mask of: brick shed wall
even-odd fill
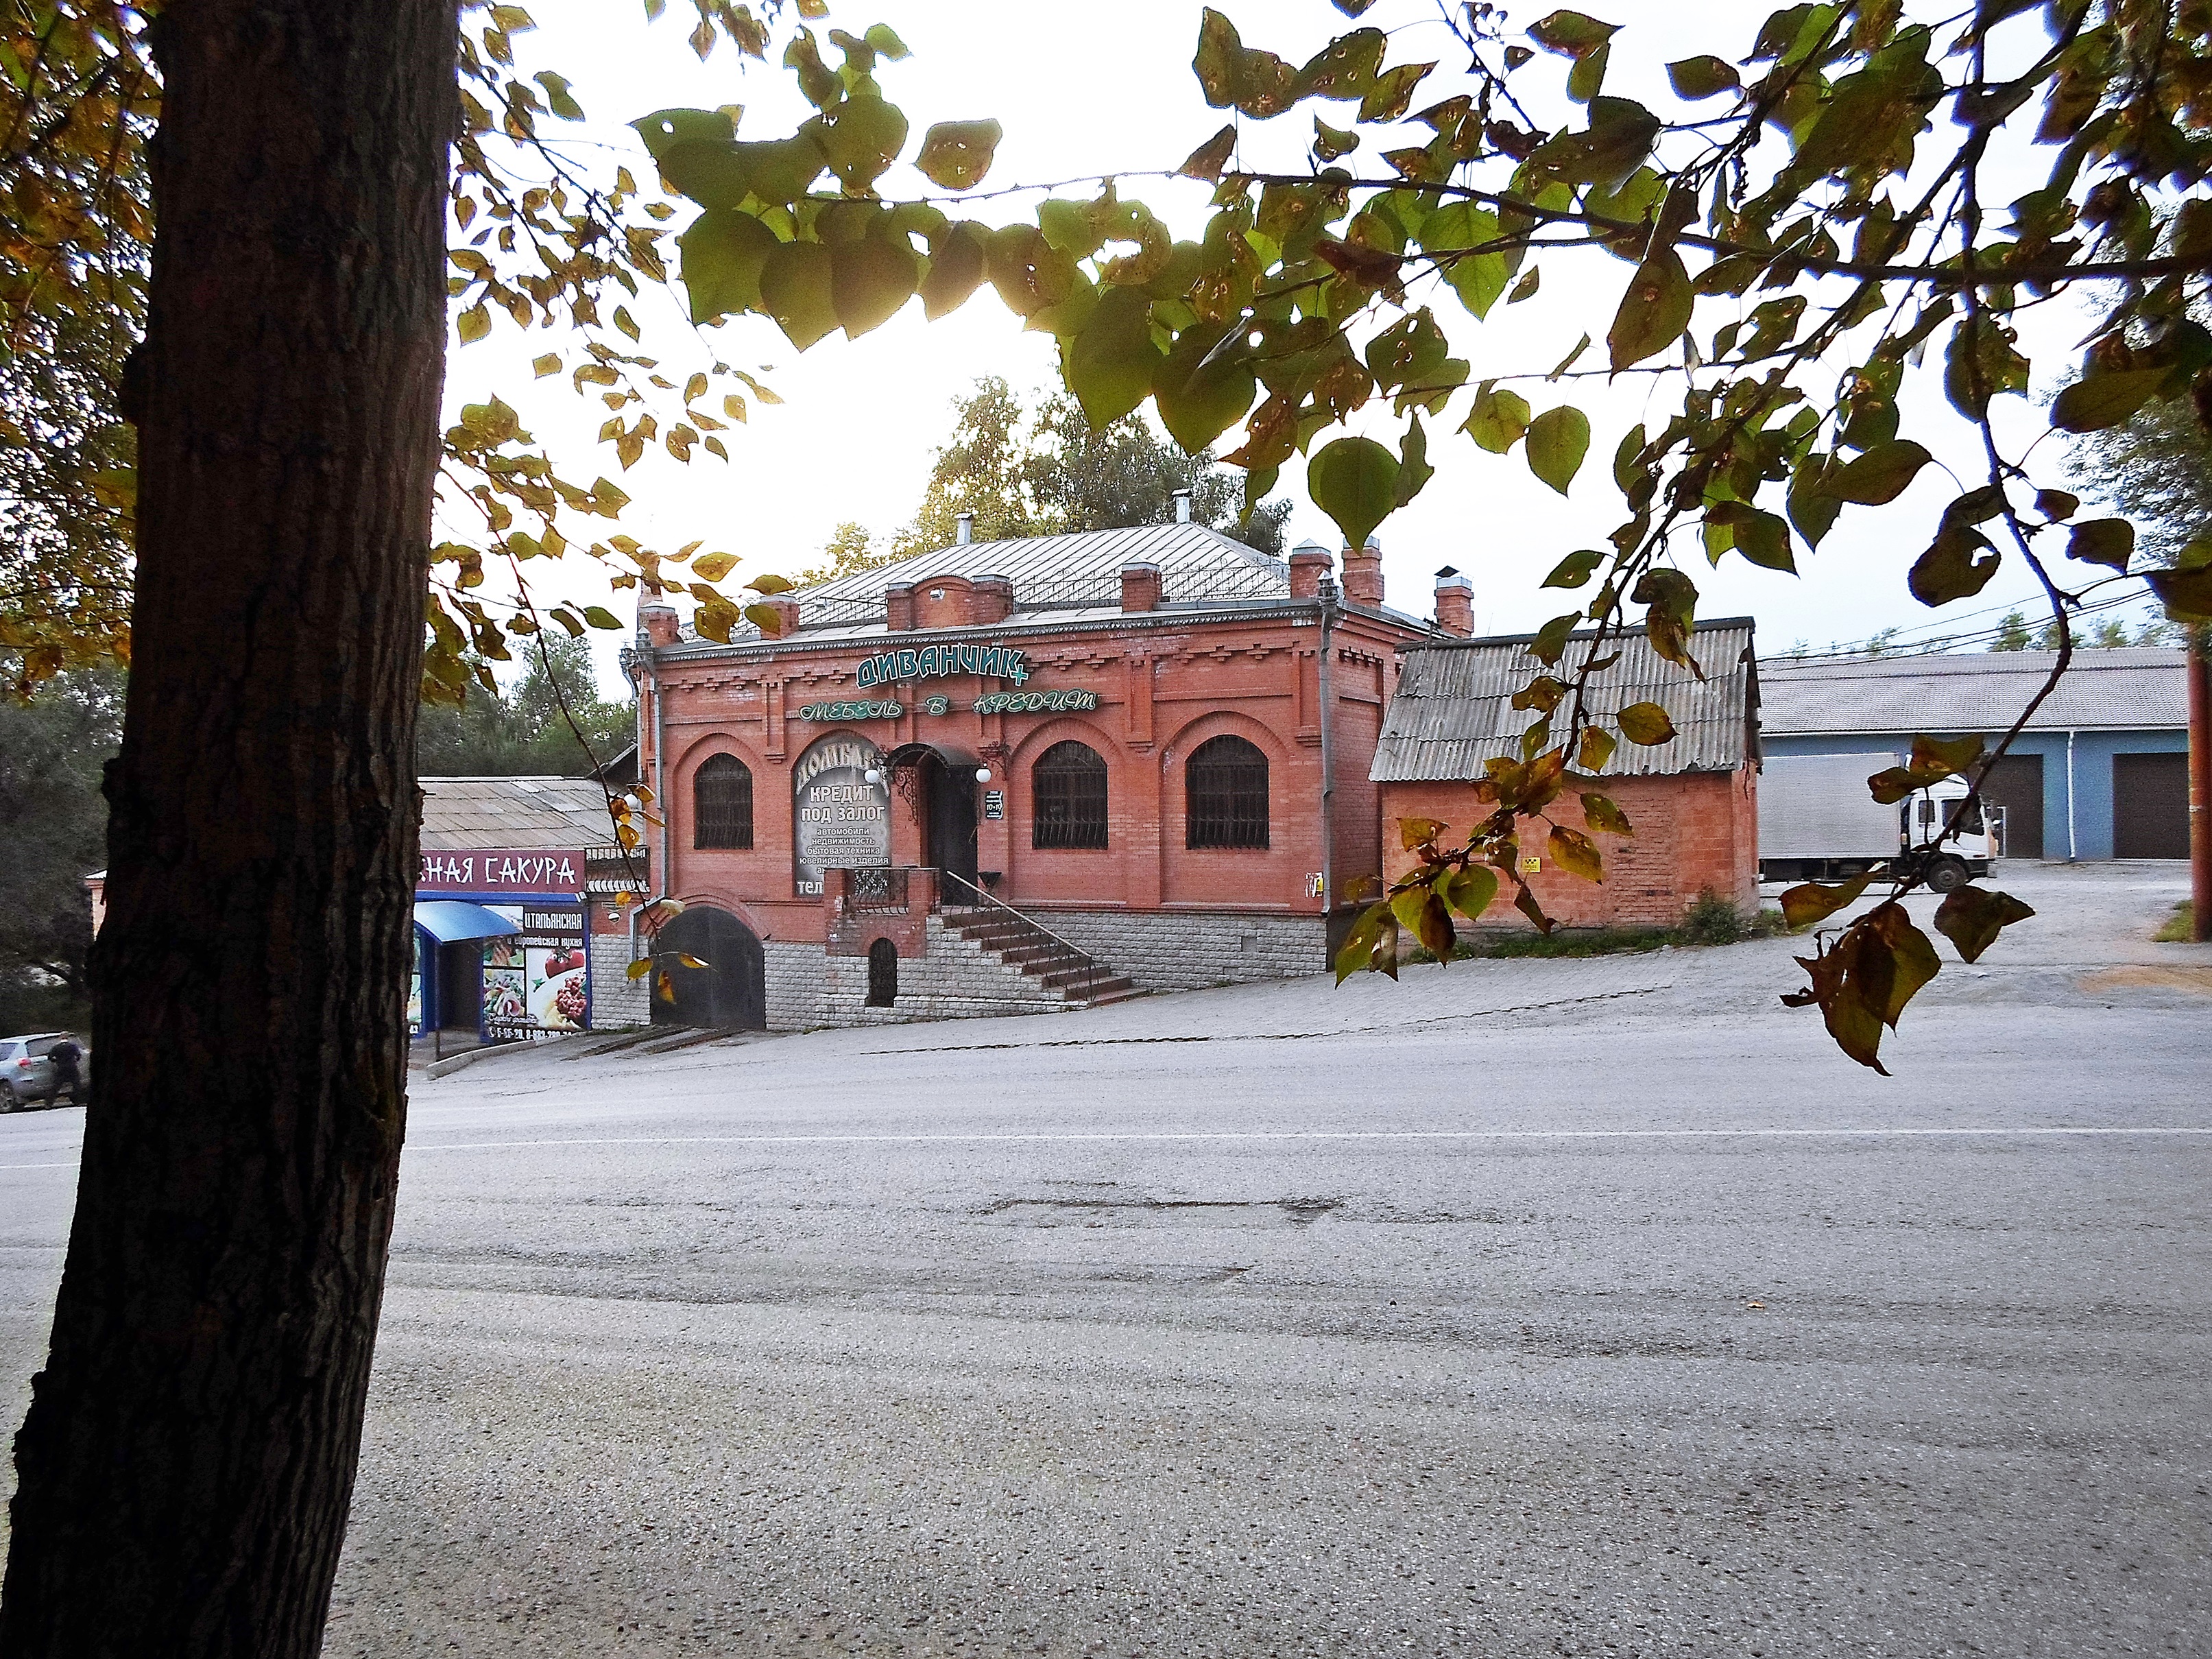
[[[1705,887],[1732,899],[1747,919],[1757,908],[1756,772],[1748,768],[1730,773],[1608,779],[1604,791],[1621,807],[1636,831],[1633,838],[1595,835],[1604,858],[1607,878],[1595,884],[1560,872],[1550,863],[1528,880],[1549,915],[1564,926],[1674,926]],[[1469,785],[1462,782],[1386,783],[1382,787],[1384,854],[1389,878],[1395,881],[1415,863],[1403,848],[1396,822],[1404,817],[1435,817],[1454,827],[1442,842],[1462,839],[1479,812]],[[1485,926],[1529,927],[1508,902],[1510,889],[1484,918]],[[1582,829],[1580,809],[1571,794],[1561,798],[1561,822]]]

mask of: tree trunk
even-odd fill
[[[12,1659],[88,1656],[308,1656],[319,1650],[351,1494],[392,1221],[404,1115],[406,986],[416,841],[413,744],[444,337],[443,198],[456,110],[454,0],[189,0],[155,25],[167,104],[152,166],[159,220],[148,337],[130,378],[142,461],[135,649],[120,758],[111,767],[108,913],[94,955],[95,1074],[72,1232],[47,1362],[20,1436],[0,1647]]]

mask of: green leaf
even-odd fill
[[[1457,871],[1438,880],[1438,890],[1448,905],[1472,921],[1478,921],[1495,897],[1499,884],[1496,872],[1477,864]]]
[[[663,178],[681,194],[707,209],[738,209],[751,192],[752,167],[748,167],[736,143],[692,140],[672,144],[656,158]]]
[[[1739,502],[1717,502],[1707,510],[1707,527],[1725,526],[1728,534],[1721,538],[1708,535],[1708,547],[1714,550],[1716,563],[1719,554],[1730,547],[1755,566],[1796,574],[1786,522],[1776,514]]]
[[[1547,850],[1556,865],[1571,874],[1595,883],[1603,879],[1601,856],[1594,842],[1580,832],[1556,824],[1547,836]]]
[[[817,242],[778,243],[764,260],[759,277],[762,307],[773,318],[797,349],[804,350],[840,325],[832,293],[834,263],[830,248]]]
[[[2036,911],[2007,894],[1969,884],[1960,886],[1945,896],[1934,918],[1935,928],[1951,940],[1964,961],[1974,963],[1997,938],[2004,927],[2033,917]]]
[[[725,210],[710,209],[702,212],[677,240],[681,256],[680,276],[690,300],[691,321],[703,324],[722,315],[760,308],[760,277],[767,259],[781,244],[763,222],[751,216]]]
[[[1364,437],[1347,436],[1334,440],[1314,455],[1308,466],[1308,492],[1310,499],[1338,524],[1351,548],[1363,547],[1369,535],[1394,508],[1401,461],[1380,443]]]
[[[879,22],[871,26],[866,30],[863,37],[866,44],[890,61],[900,61],[909,55],[908,49],[890,26]]]
[[[1569,404],[1547,410],[1528,424],[1526,453],[1533,474],[1565,496],[1587,453],[1590,440],[1590,426],[1586,415]]]
[[[2038,491],[2035,501],[2036,509],[2052,521],[2063,521],[2070,518],[2080,504],[2079,498],[2070,493],[2053,489],[2044,489]]]
[[[1455,942],[1455,933],[1444,903],[1430,886],[1411,888],[1391,896],[1390,908],[1400,924],[1440,962],[1449,960]]]
[[[1978,593],[1996,574],[2002,559],[1987,538],[1969,526],[1955,525],[1942,529],[1933,544],[1915,563],[1908,576],[1908,588],[1922,604],[1933,607]]]
[[[1599,550],[1582,550],[1570,554],[1561,560],[1540,585],[1544,587],[1577,588],[1585,585],[1595,572],[1604,562],[1607,556]]]
[[[953,223],[930,239],[931,264],[920,288],[927,318],[933,321],[963,305],[983,280],[987,271],[987,228],[971,221]]]
[[[829,165],[849,192],[863,191],[898,159],[909,128],[904,112],[879,97],[863,95],[844,99],[807,124]]]
[[[682,143],[701,141],[717,145],[728,145],[735,137],[735,126],[728,112],[672,108],[653,112],[629,123],[657,162],[665,151]]]
[[[1393,509],[1407,506],[1434,475],[1436,468],[1427,461],[1425,432],[1418,412],[1413,416],[1401,441],[1400,470],[1393,497]]]
[[[1152,338],[1150,299],[1139,289],[1115,288],[1106,291],[1072,343],[1066,356],[1066,380],[1094,430],[1135,410],[1152,392],[1153,379],[1164,355]]]
[[[975,121],[937,123],[928,129],[913,164],[933,182],[947,190],[964,191],[975,188],[985,179],[1004,133],[1000,123],[993,118]]]
[[[1325,162],[1334,161],[1358,149],[1361,137],[1355,131],[1329,126],[1316,115],[1314,118],[1315,136],[1312,147],[1318,158]]]
[[[582,613],[586,621],[593,628],[604,629],[619,629],[624,625],[612,612],[601,606],[593,605],[585,606]]]
[[[1481,447],[1493,453],[1504,453],[1528,432],[1531,410],[1526,399],[1512,389],[1496,390],[1494,381],[1484,381],[1479,387],[1469,414],[1462,428]]]
[[[1050,246],[1039,229],[1016,223],[989,232],[986,246],[988,276],[1007,308],[1027,319],[1067,299],[1082,280],[1073,258]]]
[[[1621,732],[1630,741],[1643,746],[1658,746],[1672,741],[1677,734],[1667,711],[1656,702],[1642,702],[1621,709],[1616,718]]]
[[[1978,422],[1986,415],[1989,399],[2003,392],[2025,392],[2028,383],[2029,362],[2013,347],[2011,332],[1986,313],[1977,313],[1960,322],[1954,330],[1947,349],[1945,380],[1946,393],[1954,408],[1967,419]]]
[[[834,313],[850,340],[887,322],[915,294],[921,273],[920,263],[902,236],[870,234],[832,246],[831,294]]]
[[[1495,212],[1460,200],[1444,204],[1422,220],[1419,240],[1423,249],[1433,256],[1460,249],[1479,247],[1499,239],[1499,221]],[[1503,251],[1461,256],[1448,262],[1442,272],[1468,310],[1480,319],[1485,318],[1505,290],[1514,267]]]
[[[1619,27],[1571,10],[1561,9],[1550,13],[1530,26],[1527,33],[1548,51],[1578,58],[1606,46]]]
[[[1679,339],[1689,324],[1696,299],[1682,261],[1671,247],[1659,248],[1639,266],[1620,303],[1607,338],[1612,366],[1616,372],[1662,351]]]
[[[1575,765],[1581,770],[1593,775],[1601,773],[1617,748],[1616,740],[1607,732],[1595,725],[1583,729]]]
[[[2212,621],[2212,565],[2200,565],[2194,568],[2144,573],[2144,578],[2165,606],[2169,616],[2175,620],[2191,622]]]
[[[1677,96],[1696,101],[1740,88],[1742,82],[1735,66],[1723,58],[1708,54],[1669,63],[1667,66],[1668,76]]]
[[[1188,453],[1198,454],[1247,413],[1255,392],[1255,378],[1245,353],[1234,349],[1206,362],[1229,331],[1215,325],[1201,324],[1183,330],[1156,370],[1153,383],[1155,406],[1170,434]]]
[[[1794,932],[1808,927],[1856,901],[1862,896],[1875,877],[1870,872],[1836,885],[1806,884],[1785,890],[1778,898],[1786,927]]]
[[[1863,505],[1883,505],[1900,495],[1932,458],[1922,445],[1909,440],[1894,440],[1875,445],[1829,475],[1824,485],[1826,491],[1840,500]]]
[[[2094,374],[2067,386],[2057,394],[2051,405],[2051,425],[2077,434],[2093,432],[2119,424],[2133,416],[2155,396],[2171,371],[2166,367]]]
[[[1588,792],[1582,794],[1586,824],[1591,830],[1632,838],[1634,831],[1625,812],[1608,797],[1595,792]]]
[[[572,95],[569,82],[564,76],[551,71],[539,71],[532,76],[545,90],[550,108],[557,118],[569,121],[580,121],[586,118],[586,113]]]
[[[1177,176],[1190,177],[1207,183],[1218,183],[1234,149],[1237,137],[1237,128],[1231,123],[1224,126],[1211,138],[1194,150],[1176,171]]]
[[[1579,612],[1571,612],[1550,619],[1537,632],[1528,649],[1529,653],[1548,666],[1556,665],[1563,656],[1569,638],[1574,629],[1583,618]]]
[[[2066,550],[2067,557],[2125,571],[2135,548],[2136,534],[2132,523],[2124,519],[2110,518],[2081,522],[2072,527]]]
[[[483,303],[480,302],[460,313],[456,321],[457,334],[461,343],[465,345],[487,337],[491,328],[488,310]]]

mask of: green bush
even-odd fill
[[[1746,920],[1737,905],[1709,886],[1702,890],[1697,900],[1688,908],[1676,933],[1680,942],[1691,945],[1717,945],[1737,943],[1749,935]]]

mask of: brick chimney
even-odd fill
[[[912,631],[915,625],[915,589],[912,583],[888,585],[884,590],[885,618],[887,628],[892,631]]]
[[[1444,633],[1459,637],[1471,637],[1474,631],[1472,611],[1472,580],[1449,565],[1438,572],[1435,591],[1435,617],[1437,626]]]
[[[638,631],[641,636],[640,643],[653,648],[676,646],[680,641],[680,619],[674,607],[661,603],[647,601],[640,605],[637,612]]]
[[[980,626],[995,624],[1011,615],[1014,607],[1013,586],[1010,578],[1003,575],[988,574],[974,578],[971,587],[971,623]]]
[[[1348,603],[1373,607],[1382,607],[1384,599],[1384,582],[1382,570],[1379,543],[1370,537],[1362,549],[1346,548],[1342,555],[1344,597]]]
[[[1159,566],[1147,562],[1130,562],[1121,566],[1121,608],[1125,612],[1148,612],[1158,609],[1163,598],[1163,580]]]
[[[1309,540],[1294,548],[1289,561],[1291,592],[1292,599],[1314,599],[1318,597],[1321,580],[1334,572],[1334,560],[1326,549]]]
[[[799,626],[800,604],[797,599],[785,596],[770,596],[756,602],[757,607],[774,612],[779,619],[779,625],[773,629],[763,627],[762,631],[765,637],[783,638],[793,634]]]

